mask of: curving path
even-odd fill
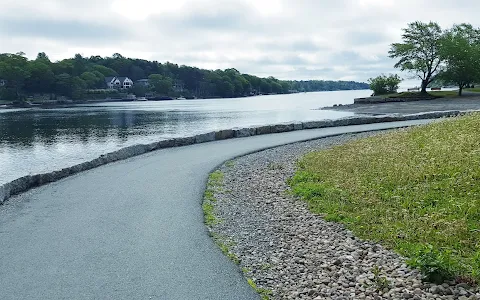
[[[212,242],[203,223],[201,201],[208,173],[219,164],[236,156],[278,145],[344,133],[392,128],[426,123],[432,120],[410,121],[307,130],[220,141],[177,148],[164,149],[128,160],[100,167],[46,186],[41,187],[9,200],[4,206],[0,206],[0,298],[4,300],[17,299],[250,299],[260,299],[249,286],[236,266],[228,260]]]

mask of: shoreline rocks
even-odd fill
[[[230,257],[236,257],[246,277],[253,281],[259,291],[268,291],[270,299],[453,299],[480,299],[480,293],[464,285],[451,282],[440,285],[423,282],[418,271],[407,266],[404,258],[378,244],[356,238],[352,233],[339,224],[324,221],[320,215],[315,215],[309,211],[306,203],[293,197],[286,182],[295,172],[297,159],[309,152],[341,144],[351,140],[382,133],[376,132],[357,133],[286,145],[241,157],[227,163],[218,169],[223,173],[223,185],[214,193],[215,200],[214,212],[219,222],[208,227],[213,236],[222,236],[226,240]]]
[[[199,143],[258,135],[293,131],[307,129],[368,124],[376,123],[438,118],[456,116],[470,111],[442,111],[440,112],[429,112],[407,115],[393,114],[395,115],[369,116],[356,116],[332,120],[328,120],[300,122],[293,122],[273,125],[255,126],[244,128],[227,129],[188,137],[177,138],[159,141],[148,144],[143,144],[126,147],[110,153],[107,153],[95,159],[48,173],[25,176],[4,184],[0,184],[0,205],[13,196],[45,184],[56,181],[83,171],[89,170],[102,165],[144,154],[153,151],[173,147],[185,146]]]

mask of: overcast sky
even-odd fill
[[[178,63],[211,69],[236,67],[240,72],[264,76],[273,76],[283,79],[306,79],[365,80],[380,73],[394,72],[394,62],[386,56],[390,43],[400,41],[401,30],[407,23],[417,20],[439,22],[442,27],[448,27],[455,23],[467,22],[479,27],[480,1],[475,0],[259,0],[43,0],[0,0],[0,52],[25,52],[29,58],[34,58],[38,52],[46,52],[52,60],[67,58],[79,53],[85,56],[95,55],[108,56],[117,53],[130,57]]]

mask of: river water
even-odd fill
[[[105,103],[58,109],[22,109],[18,110],[0,109],[0,184],[7,182],[26,175],[48,172],[77,164],[130,145],[153,142],[174,137],[189,136],[221,129],[288,122],[339,118],[352,115],[351,113],[320,110],[315,109],[336,104],[351,104],[354,98],[368,96],[371,92],[367,90],[357,91],[323,92],[230,99],[185,100],[112,103]]]

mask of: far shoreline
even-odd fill
[[[228,100],[231,99],[250,98],[268,96],[285,96],[297,94],[306,94],[328,92],[336,92],[359,91],[368,91],[365,89],[355,90],[333,90],[301,92],[284,94],[265,94],[246,96],[242,97],[228,98],[213,97],[207,98],[181,99],[176,99],[150,100],[125,99],[123,99],[80,100],[76,101],[72,100],[52,100],[43,102],[13,101],[7,102],[6,100],[2,105],[2,100],[0,100],[0,109],[19,109],[38,108],[42,109],[63,108],[68,108],[75,107],[79,105],[97,104],[106,103],[122,103],[133,102],[137,103],[150,102],[156,102],[175,101],[179,100],[186,101],[219,99],[224,99]]]

